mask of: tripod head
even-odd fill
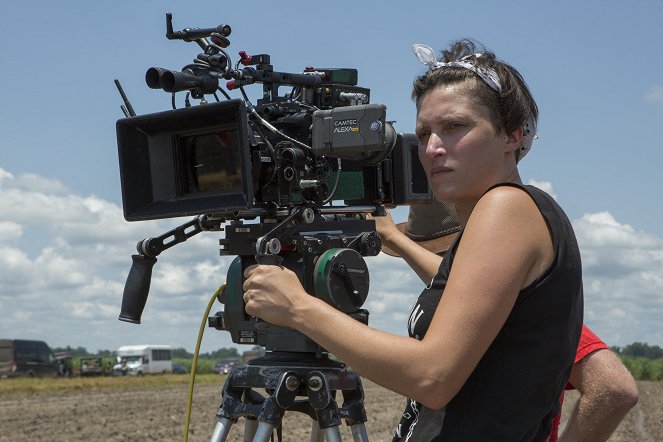
[[[381,243],[373,221],[365,218],[364,212],[378,213],[378,207],[354,207],[354,214],[338,208],[315,208],[298,206],[281,219],[261,217],[259,223],[247,224],[243,218],[233,219],[222,229],[223,219],[200,216],[156,238],[144,239],[137,244],[138,254],[132,256],[133,264],[126,282],[119,320],[139,324],[149,291],[152,268],[161,252],[204,230],[225,230],[225,238],[220,240],[220,255],[236,255],[228,270],[226,289],[218,296],[225,309],[209,318],[208,325],[216,329],[229,331],[234,343],[264,346],[267,351],[323,354],[323,350],[314,342],[295,330],[270,324],[246,314],[243,296],[244,269],[254,264],[282,265],[294,271],[307,292],[323,300],[337,309],[364,323],[368,323],[368,311],[361,308],[369,292],[369,272],[363,256],[376,256],[380,251]]]
[[[308,293],[323,300],[337,309],[365,323],[368,321],[368,312],[361,308],[368,294],[369,284],[369,272],[363,256],[373,256],[379,253],[381,243],[374,227],[374,221],[330,214],[325,215],[304,211],[296,211],[273,229],[269,224],[245,224],[240,221],[232,224],[226,228],[226,239],[220,241],[222,254],[238,255],[229,268],[226,289],[222,300],[226,309],[210,319],[210,326],[229,331],[234,342],[239,343],[264,346],[268,351],[319,352],[318,346],[300,333],[287,328],[274,326],[250,317],[244,311],[243,288],[243,275],[246,268],[273,254],[248,255],[252,245],[256,243],[258,248],[270,248],[280,254],[281,264],[295,272]],[[300,223],[295,219],[306,219]]]

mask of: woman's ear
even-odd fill
[[[523,140],[524,131],[522,126],[518,126],[516,129],[505,135],[505,152],[510,152],[517,151],[521,147]]]

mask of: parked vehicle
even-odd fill
[[[172,373],[171,345],[129,345],[120,347],[117,350],[117,363],[113,368],[113,373],[119,375],[138,375],[151,374]]]
[[[54,352],[55,357],[58,365],[58,373],[60,376],[69,377],[75,376],[76,372],[75,368],[73,366],[73,353],[65,351],[61,351],[59,352]]]
[[[217,363],[213,368],[213,372],[219,374],[226,374],[230,373],[233,369],[242,365],[240,358],[224,358]]]
[[[45,342],[36,340],[0,339],[0,377],[11,377],[26,376],[30,377],[49,376],[57,376],[59,372],[59,365],[55,356],[49,347]]]
[[[79,370],[80,376],[99,376],[104,374],[102,357],[98,356],[88,356],[86,357],[81,357],[79,364]]]
[[[185,374],[188,372],[186,368],[186,367],[183,366],[179,364],[173,364],[172,371],[173,374]]]

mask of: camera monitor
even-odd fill
[[[235,99],[217,103],[120,119],[116,123],[124,215],[126,220],[131,221],[194,215],[249,208],[253,202],[253,190],[245,104],[242,100]]]

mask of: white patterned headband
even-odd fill
[[[476,73],[492,89],[497,92],[501,92],[501,86],[499,78],[495,70],[475,66],[470,60],[471,55],[465,56],[461,60],[448,62],[441,62],[437,60],[434,50],[428,46],[420,44],[415,44],[411,47],[420,62],[428,66],[430,70],[435,70],[441,67],[459,67],[464,68]],[[474,57],[479,58],[483,54],[473,54]]]
[[[501,92],[501,85],[499,77],[496,71],[492,69],[479,67],[475,66],[471,61],[471,57],[479,58],[483,55],[481,53],[466,56],[457,61],[444,62],[438,61],[433,49],[426,45],[418,44],[414,44],[412,48],[419,61],[428,66],[431,71],[435,70],[442,67],[459,67],[467,69],[475,73],[492,89],[496,92]],[[518,159],[524,157],[530,150],[534,139],[538,138],[536,131],[536,121],[530,116],[523,124],[523,139],[519,151]]]

